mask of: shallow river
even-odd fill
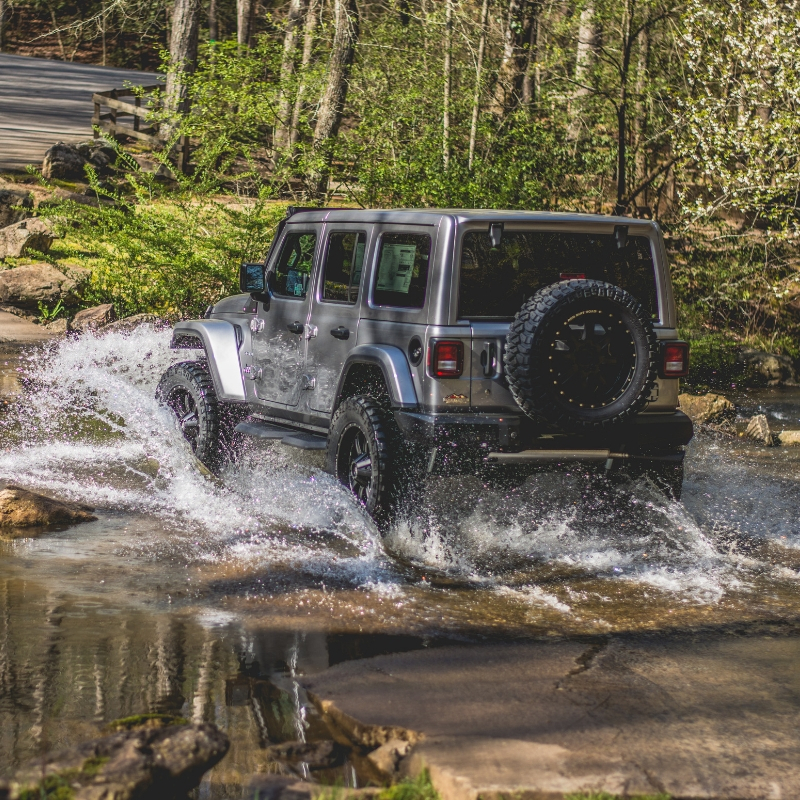
[[[165,367],[179,357],[168,349],[169,333],[143,330],[67,341],[28,353],[8,350],[0,360],[0,481],[95,505],[98,521],[0,544],[0,778],[24,759],[95,734],[101,724],[122,716],[161,709],[215,722],[232,736],[232,752],[203,782],[201,797],[234,797],[248,774],[278,768],[265,758],[265,744],[323,735],[295,679],[343,660],[460,640],[600,634],[650,628],[679,629],[796,620],[800,611],[800,448],[765,448],[740,440],[699,435],[690,446],[683,502],[666,501],[645,482],[620,491],[600,487],[578,471],[541,475],[512,491],[490,491],[474,478],[431,480],[422,501],[383,538],[349,495],[322,472],[313,458],[278,444],[252,443],[220,481],[201,475],[171,419],[153,401],[154,388]],[[774,429],[800,428],[800,391],[765,390],[735,397],[744,415],[766,410]],[[350,784],[358,779],[348,763],[338,778]]]

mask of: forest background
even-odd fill
[[[209,303],[236,291],[238,261],[261,257],[286,203],[405,207],[515,208],[624,214],[658,220],[665,232],[684,334],[693,341],[695,362],[726,376],[742,344],[800,358],[800,205],[800,3],[783,0],[169,0],[0,0],[0,47],[8,52],[163,71],[167,76],[156,116],[165,140],[164,164],[180,135],[190,139],[192,170],[167,179],[141,169],[136,147],[118,147],[117,169],[109,176],[86,175],[102,203],[96,208],[64,201],[48,212],[69,234],[58,257],[80,259],[94,270],[87,301],[111,301],[121,313],[154,312],[174,317],[199,313]]]

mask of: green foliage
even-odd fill
[[[405,779],[385,789],[377,796],[377,800],[440,800],[440,796],[432,784],[428,770],[424,769],[418,776],[412,779]]]
[[[212,193],[214,179],[202,169],[191,179],[181,177],[176,188],[168,188],[152,174],[143,172],[131,157],[120,151],[118,157],[127,191],[105,189],[91,173],[92,188],[103,201],[97,208],[66,200],[45,210],[53,221],[58,231],[83,249],[83,260],[92,268],[92,278],[83,300],[95,303],[111,302],[120,315],[149,312],[172,318],[198,315],[220,298],[238,292],[238,266],[242,261],[263,258],[277,223],[286,211],[284,206],[270,202],[268,190],[261,186],[256,197]]]
[[[50,322],[58,318],[58,317],[64,309],[63,300],[59,300],[52,308],[48,308],[48,306],[41,301],[38,303],[39,313],[38,319],[39,317],[40,322],[45,323]]]
[[[118,719],[111,722],[105,728],[111,732],[132,730],[136,728],[147,727],[156,728],[165,727],[169,725],[184,725],[189,724],[189,721],[182,717],[173,714],[157,713],[150,713],[146,714],[140,714]]]
[[[73,800],[75,793],[70,783],[71,773],[66,776],[58,774],[49,775],[33,787],[29,787],[21,790],[18,796],[18,800]]]

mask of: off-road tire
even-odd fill
[[[628,420],[645,407],[657,377],[658,343],[652,323],[642,306],[630,293],[608,283],[594,280],[569,280],[548,286],[540,290],[522,306],[510,328],[504,358],[506,377],[513,397],[525,414],[534,419],[546,421],[565,431],[582,431],[613,426]],[[559,351],[570,350],[569,344],[559,339],[573,337],[573,345],[579,338],[569,330],[571,320],[583,318],[585,327],[580,353],[570,355],[572,363]],[[610,397],[593,396],[591,386],[602,384],[603,357],[597,362],[592,361],[593,351],[601,354],[608,349],[609,376],[614,383],[606,389]],[[592,338],[599,326],[608,341],[589,339],[589,320],[607,320],[606,326],[591,324]],[[578,362],[578,358],[589,364],[583,373]],[[569,368],[577,377],[570,377]]]
[[[156,398],[160,404],[169,408],[175,414],[182,432],[197,459],[213,472],[217,474],[232,456],[235,448],[236,436],[234,429],[238,416],[237,411],[218,401],[207,363],[200,361],[178,363],[167,369],[160,381],[156,391]]]
[[[352,491],[368,513],[380,521],[388,519],[396,508],[400,481],[400,471],[397,457],[400,440],[399,432],[391,415],[378,401],[369,396],[355,396],[344,400],[333,415],[329,429],[327,447],[327,471]],[[363,455],[369,459],[369,482],[366,484],[366,462]],[[363,469],[359,472],[357,463],[360,459]]]

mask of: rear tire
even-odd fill
[[[397,462],[399,434],[391,414],[370,396],[356,396],[344,400],[333,416],[328,435],[327,458],[327,470],[351,491],[369,514],[379,520],[386,520],[395,508],[397,500],[399,471]]]
[[[233,455],[236,442],[235,426],[239,416],[236,410],[218,401],[209,369],[205,362],[183,362],[171,366],[163,375],[156,391],[156,398],[160,404],[169,408],[176,417],[181,431],[198,460],[216,475]]]

